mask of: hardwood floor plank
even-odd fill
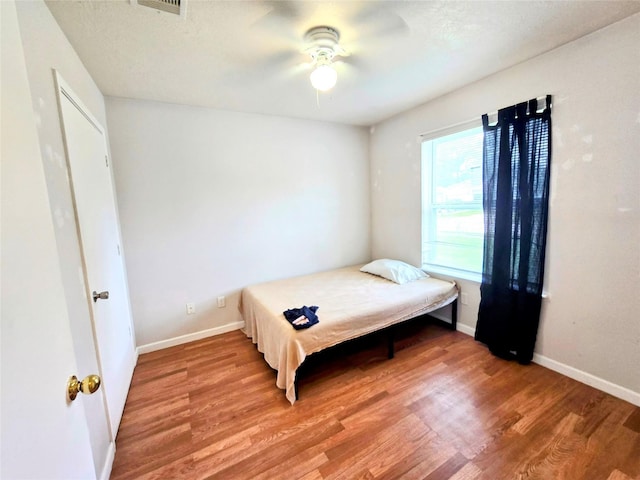
[[[458,453],[449,459],[443,464],[423,479],[426,480],[438,480],[444,478],[448,479],[453,476],[467,464],[469,460],[461,454]]]
[[[318,470],[314,470],[303,476],[298,479],[300,480],[323,480],[323,478]]]
[[[304,478],[309,474],[315,472],[319,475],[318,469],[329,461],[327,457],[324,453],[315,454],[310,448],[293,457],[291,457],[271,468],[262,472],[254,477],[253,480],[271,480],[281,478]]]
[[[164,463],[157,468],[140,475],[133,477],[137,480],[156,480],[179,479],[186,479],[193,478],[194,472],[194,462],[187,456],[183,456],[172,462]]]
[[[365,470],[374,477],[382,473],[401,460],[412,451],[412,444],[427,433],[428,429],[417,416],[407,415],[397,422],[393,422],[384,428],[379,430],[375,436],[369,436],[366,442],[361,436],[358,441],[350,442],[346,445],[337,446],[326,452],[330,462],[319,469],[325,479],[344,478],[352,478],[357,477]]]
[[[435,431],[430,431],[415,443],[415,449],[408,455],[381,474],[377,478],[383,480],[391,480],[399,478],[407,480],[421,480],[446,462],[453,456],[457,454],[457,450],[441,439]]]
[[[311,447],[316,443],[335,434],[343,429],[338,421],[317,423],[311,430],[307,430],[287,436],[273,443],[269,442],[263,442],[257,445],[252,444],[253,448],[246,450],[244,454],[235,456],[231,464],[222,468],[213,475],[205,474],[201,479],[220,478],[252,478],[269,469],[276,467],[291,457],[292,451],[298,452],[303,451]],[[197,462],[196,467],[201,470],[200,466]]]
[[[288,480],[371,479],[534,480],[640,480],[640,408],[536,365],[524,366],[496,358],[470,337],[423,322],[414,322],[396,333],[396,357],[387,361],[385,344],[379,339],[368,339],[340,347],[307,363],[300,384],[300,399],[292,407],[275,384],[276,374],[242,332],[236,331],[140,356],[116,441],[117,447],[111,478],[115,480],[146,479],[284,479]]]
[[[182,393],[174,396],[169,396],[165,398],[148,399],[147,402],[131,400],[127,405],[118,434],[118,439],[122,440],[131,432],[133,435],[145,432],[151,429],[154,423],[161,422],[170,422],[176,417],[189,413],[190,402],[188,393]]]
[[[623,425],[627,428],[635,432],[636,433],[640,433],[640,409],[633,409],[630,413],[628,417]]]
[[[137,479],[159,468],[188,456],[191,448],[191,442],[190,425],[186,423],[153,435],[142,435],[137,441],[123,444],[121,448],[117,449],[112,472],[112,478]]]
[[[473,480],[481,478],[483,472],[476,466],[471,461],[465,465],[452,476],[451,476],[449,480]]]
[[[537,452],[535,443],[532,449],[530,458],[522,460],[516,469],[524,474],[529,478],[546,478],[567,479],[575,477],[578,473],[574,467],[567,473],[567,466],[573,466],[570,461],[579,456],[585,450],[586,442],[584,438],[574,433],[575,426],[580,421],[580,417],[570,412],[558,423],[551,434],[544,441],[537,444],[538,446]]]
[[[132,410],[139,408],[143,408],[155,402],[160,398],[164,398],[180,396],[184,393],[180,387],[188,383],[188,376],[186,368],[173,371],[165,375],[161,375],[141,384],[133,385],[128,394],[125,406]]]

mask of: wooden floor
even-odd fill
[[[300,400],[292,407],[275,384],[275,372],[268,367],[252,343],[239,331],[144,355],[139,358],[118,436],[112,479],[350,479],[588,479],[607,480],[640,479],[640,408],[536,365],[523,366],[496,358],[469,336],[421,321],[409,324],[397,337],[395,359],[386,360],[386,345],[382,338],[369,338],[311,359],[300,386]]]

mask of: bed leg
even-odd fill
[[[300,383],[296,380],[294,383],[294,388],[295,400],[297,401],[299,398],[299,394],[298,383]]]
[[[393,359],[394,357],[394,341],[393,330],[394,329],[390,328],[387,333],[388,353],[388,359]]]
[[[455,331],[456,329],[457,324],[458,308],[458,298],[457,298],[452,302],[451,321],[451,326],[450,328]]]

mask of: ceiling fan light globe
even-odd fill
[[[320,65],[310,74],[310,79],[312,86],[318,90],[322,91],[326,91],[334,87],[336,83],[337,79],[337,72],[331,66],[327,65]]]

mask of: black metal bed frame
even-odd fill
[[[394,324],[384,329],[369,333],[367,336],[379,334],[383,331],[386,335],[387,343],[387,359],[393,359],[395,355],[394,334],[397,328],[401,325],[406,322],[422,316],[430,316],[428,313],[406,319],[405,321]],[[457,328],[458,302],[458,297],[451,304],[451,323],[443,321],[431,316],[435,320],[440,324],[445,325],[454,332]],[[306,360],[296,369],[296,378],[294,384],[296,401],[299,399],[299,378],[298,374],[301,372],[301,368],[305,364]]]

